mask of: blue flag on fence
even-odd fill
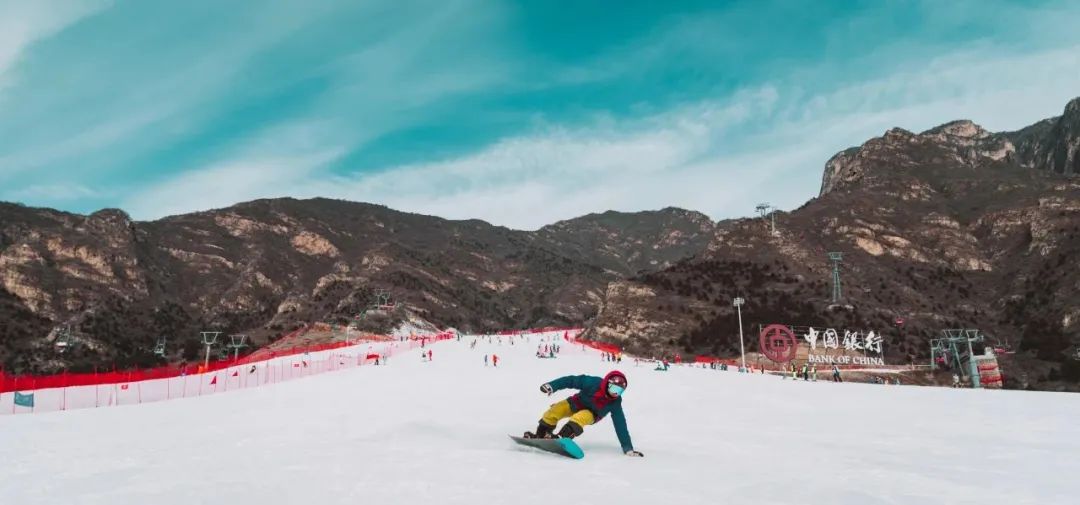
[[[23,394],[15,391],[14,396],[14,404],[19,406],[34,408],[34,393],[27,394]]]

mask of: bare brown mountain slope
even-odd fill
[[[826,165],[821,195],[797,210],[777,215],[778,235],[772,235],[762,219],[719,222],[715,238],[705,253],[664,270],[610,283],[600,312],[587,336],[613,342],[647,354],[693,352],[735,355],[739,346],[733,296],[747,298],[743,313],[750,350],[756,350],[756,325],[778,322],[873,329],[886,334],[886,357],[895,363],[927,359],[928,340],[945,328],[978,328],[1004,344],[1005,340],[1023,350],[1005,364],[1010,386],[1066,387],[1062,375],[1073,389],[1080,378],[1080,363],[1074,359],[1080,342],[1080,274],[1073,265],[1080,249],[1080,179],[1063,176],[1061,160],[1074,160],[1077,130],[1058,126],[1078,123],[1080,108],[1074,99],[1063,116],[1041,123],[1026,135],[1023,153],[1012,144],[1017,134],[992,134],[968,121],[953,122],[917,135],[899,128],[835,156]],[[831,306],[829,281],[831,272],[826,252],[843,252],[843,307]],[[1038,153],[1065,152],[1049,158]],[[894,324],[897,316],[905,321],[901,328]]]
[[[399,212],[381,206],[323,199],[305,200],[258,200],[224,209],[171,217],[153,222],[134,222],[119,210],[105,210],[86,216],[0,203],[0,361],[11,372],[154,364],[163,361],[151,352],[159,335],[170,339],[168,361],[196,357],[199,330],[210,329],[251,334],[259,344],[308,322],[349,322],[375,301],[375,291],[387,291],[401,308],[385,317],[364,318],[360,324],[369,331],[386,331],[406,318],[421,319],[437,326],[476,331],[555,324],[579,324],[593,316],[607,282],[653,265],[664,266],[701,251],[708,244],[712,223],[699,214],[673,209],[627,215],[613,213],[567,221],[535,232],[515,231],[476,220],[456,221]],[[58,329],[70,326],[76,344],[60,355],[54,347]],[[692,230],[698,234],[679,239],[675,230]],[[612,226],[623,221],[634,226]]]

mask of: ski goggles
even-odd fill
[[[625,388],[613,383],[609,383],[607,389],[608,393],[612,396],[621,396],[625,390]]]

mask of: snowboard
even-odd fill
[[[548,452],[576,459],[581,459],[585,455],[582,449],[571,439],[566,438],[548,439],[531,439],[510,435],[510,438],[519,444],[539,449]]]

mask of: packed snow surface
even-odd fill
[[[394,357],[388,364],[334,372],[255,389],[143,405],[0,417],[0,504],[190,505],[195,504],[546,504],[833,504],[1002,503],[1075,504],[1080,493],[1080,395],[793,381],[775,377],[674,366],[667,372],[653,371],[651,364],[605,363],[597,353],[566,345],[558,359],[536,359],[536,337],[530,342],[468,345],[471,339],[432,345],[433,362],[421,362],[419,349]],[[601,375],[618,366],[630,378],[624,406],[635,446],[646,458],[623,456],[608,417],[578,439],[587,457],[574,460],[514,445],[506,436],[532,429],[547,405],[570,394],[562,390],[550,399],[538,390],[542,383],[567,374]],[[499,354],[499,367],[484,366],[483,355]]]

